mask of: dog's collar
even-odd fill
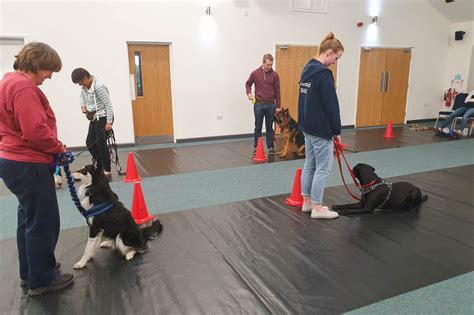
[[[364,195],[369,193],[376,189],[378,187],[382,185],[386,185],[390,184],[384,181],[379,178],[378,178],[374,180],[367,184],[366,184],[360,188],[361,194]],[[380,179],[380,183],[379,181]]]
[[[104,213],[109,210],[114,206],[116,205],[118,201],[116,201],[112,203],[102,203],[95,205],[90,208],[83,214],[86,219],[96,216],[100,214]]]

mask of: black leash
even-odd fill
[[[118,153],[118,147],[116,142],[115,135],[113,129],[109,130],[111,131],[105,131],[106,135],[106,141],[108,150],[110,157],[111,163],[115,164],[115,167],[118,175],[122,176],[126,174],[125,172],[122,172],[122,166],[120,165]],[[115,154],[115,159],[114,157]]]
[[[127,173],[123,172],[122,171],[122,166],[120,165],[118,153],[118,147],[116,142],[115,135],[113,129],[109,131],[104,130],[106,142],[108,153],[110,157],[111,163],[115,164],[116,171],[119,176],[123,176]],[[90,148],[97,144],[98,140],[97,138],[93,143],[88,146],[86,146],[86,149],[74,155],[76,158],[82,154],[86,152],[89,152]],[[94,164],[96,163],[95,159],[94,161],[93,160]]]

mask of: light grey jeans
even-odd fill
[[[304,133],[305,139],[305,151],[306,157],[302,173],[301,184],[303,196],[311,196],[312,203],[322,204],[323,195],[327,178],[331,170],[333,161],[333,141]]]

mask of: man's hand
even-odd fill
[[[252,101],[254,97],[252,93],[250,93],[246,96],[248,96],[248,99]]]
[[[87,113],[87,110],[85,106],[83,106],[82,108],[81,106],[82,113]]]
[[[281,110],[281,108],[276,108],[276,114],[280,112]]]
[[[105,126],[105,130],[108,131],[112,130],[112,123],[107,123]]]

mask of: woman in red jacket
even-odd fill
[[[13,66],[16,71],[5,74],[0,84],[0,176],[7,187],[19,199],[17,234],[17,245],[19,258],[21,286],[28,285],[28,295],[34,296],[64,288],[72,283],[72,274],[60,274],[54,253],[59,233],[59,213],[54,181],[49,165],[52,161],[54,154],[65,152],[65,147],[57,138],[57,130],[55,116],[44,93],[38,88],[47,78],[51,79],[52,73],[60,71],[62,65],[61,60],[56,51],[45,43],[33,42],[24,46],[17,56]]]

